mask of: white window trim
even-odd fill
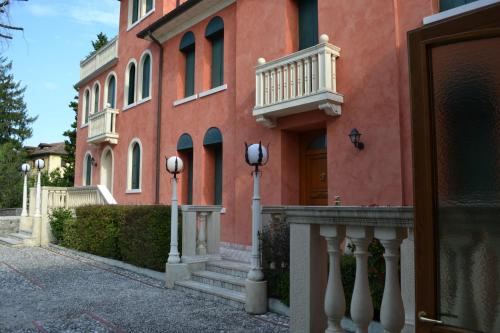
[[[99,81],[95,81],[92,87],[92,96],[91,100],[92,100],[91,104],[90,113],[91,115],[98,112],[101,108],[101,102],[100,97],[102,90],[101,91],[101,86]],[[95,91],[96,86],[100,87],[99,88],[99,96],[96,96]],[[95,105],[95,100],[97,97],[97,110],[94,109]]]
[[[138,68],[137,61],[133,58],[131,59],[130,59],[126,67],[124,89],[124,97],[123,110],[127,107],[131,107],[131,106],[136,104],[137,102],[137,90],[138,72]],[[134,98],[134,102],[130,104],[128,104],[129,90],[129,80],[131,63],[135,65],[135,83]]]
[[[82,171],[83,169],[82,178],[82,185],[85,186],[91,186],[92,184],[92,168],[91,166],[90,173],[90,184],[87,185],[86,182],[87,165],[86,160],[87,162],[87,156],[91,156],[89,157],[92,158],[92,155],[90,151],[87,151],[84,155],[83,164],[83,166]]]
[[[116,72],[113,71],[109,73],[105,81],[104,92],[104,100],[103,98],[104,104],[104,108],[107,108],[108,100],[109,86],[109,82],[112,76],[114,76],[115,80],[115,94],[114,98],[115,102],[115,109],[117,109],[117,99],[118,81]]]
[[[142,169],[143,161],[143,156],[144,152],[142,144],[139,138],[135,138],[131,140],[128,148],[127,161],[127,182],[126,193],[140,193],[142,190],[142,175],[143,167]],[[132,172],[132,167],[133,147],[135,143],[139,144],[140,153],[139,174],[139,189],[132,189],[132,178],[131,180]]]
[[[100,164],[101,164],[100,173],[100,181],[101,185],[105,185],[105,180],[103,180],[103,174],[102,169],[103,171],[103,166],[102,162],[104,159],[105,155],[109,150],[111,153],[111,162],[112,160],[111,167],[111,188],[107,190],[109,190],[111,194],[113,193],[114,181],[114,161],[115,161],[114,157],[114,153],[111,147],[107,146],[103,151],[101,155]]]
[[[153,62],[153,57],[151,51],[148,49],[141,54],[139,65],[140,63],[139,70],[139,78],[137,86],[138,90],[137,93],[138,101],[142,101],[145,99],[151,98],[152,94],[152,90]],[[145,98],[144,99],[142,95],[143,81],[143,64],[144,60],[147,55],[149,55],[150,59],[149,88],[149,96]]]
[[[432,15],[423,18],[423,24],[429,24],[457,15],[470,11],[483,7],[496,3],[500,2],[500,0],[479,0],[474,2],[462,5],[442,12]]]
[[[201,98],[217,93],[222,91],[227,90],[228,85],[227,84],[223,84],[223,85],[218,86],[208,90],[201,92],[198,94],[199,98]]]
[[[127,31],[131,30],[132,29],[149,16],[155,11],[155,0],[153,0],[153,6],[151,10],[149,12],[145,12],[146,8],[146,0],[139,0],[139,9],[138,20],[132,23],[132,7],[133,9],[132,2],[134,0],[129,0],[128,5],[128,19],[127,23],[128,23]]]
[[[87,111],[86,108],[87,107],[86,96],[87,92],[89,97],[88,101],[91,105],[92,94],[91,93],[90,87],[87,86],[84,91],[82,101],[82,110],[81,114],[82,114],[81,124],[81,128],[86,127],[88,126],[88,122],[89,121],[85,122],[85,118],[86,118],[89,118],[90,114],[90,104],[88,111]],[[87,117],[86,117],[86,113],[87,113],[88,112],[88,113]]]
[[[194,100],[198,99],[198,94],[196,94],[180,99],[176,100],[173,102],[173,106],[176,106],[187,103]]]
[[[127,106],[124,106],[121,111],[127,111],[127,110],[135,108],[135,107],[147,102],[151,100],[153,98],[149,97],[145,99],[140,100]]]

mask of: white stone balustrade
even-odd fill
[[[181,205],[182,214],[182,252],[181,263],[193,263],[206,261],[210,259],[220,259],[220,216],[222,207],[217,205],[209,206]]]
[[[80,62],[80,80],[83,80],[102,69],[107,65],[113,62],[118,60],[118,37],[115,37],[106,45],[97,51],[96,53]]]
[[[263,207],[264,222],[279,218],[290,224],[290,304],[291,332],[312,332],[341,333],[345,332],[341,324],[346,308],[340,261],[342,254],[342,244],[349,239],[355,247],[356,269],[354,288],[350,306],[351,310],[350,316],[355,327],[356,333],[368,333],[368,327],[373,319],[373,306],[368,278],[368,247],[373,238],[378,239],[384,248],[385,268],[385,283],[380,315],[381,324],[386,333],[414,332],[414,291],[411,279],[414,273],[413,262],[401,262],[401,283],[405,285],[403,293],[400,284],[400,249],[407,251],[407,245],[401,246],[403,239],[407,242],[407,230],[413,228],[413,215],[411,207],[345,207],[341,206],[315,207],[284,206],[280,207]],[[411,261],[412,257],[404,256]]]
[[[259,58],[256,70],[256,99],[253,114],[257,122],[267,127],[275,127],[277,118],[294,114],[319,109],[324,110],[327,115],[336,116],[341,115],[341,105],[343,101],[343,96],[337,92],[336,75],[336,60],[340,55],[340,48],[328,43],[328,35],[321,35],[319,44],[272,61],[266,63],[265,58]]]
[[[119,112],[117,109],[106,108],[102,111],[90,115],[89,120],[89,126],[87,142],[89,143],[96,144],[104,142],[107,142],[111,144],[117,144],[119,136],[116,130],[116,119]]]

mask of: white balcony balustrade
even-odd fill
[[[102,111],[90,115],[89,120],[89,126],[87,142],[93,144],[97,144],[105,142],[112,144],[117,144],[119,136],[116,130],[116,119],[119,112],[117,109],[106,108]]]
[[[115,37],[106,45],[100,49],[95,53],[89,57],[81,61],[80,66],[80,82],[92,76],[96,75],[110,66],[116,61],[118,61],[118,37]]]
[[[343,96],[337,92],[336,77],[336,60],[340,54],[340,48],[328,43],[328,35],[322,35],[318,45],[299,51],[287,56],[266,63],[265,59],[260,58],[256,70],[256,100],[253,115],[257,121],[267,127],[276,127],[276,119],[282,117],[298,113],[320,109],[325,111],[327,115],[336,116],[341,115],[341,105],[343,101]]]
[[[283,206],[285,207],[263,207],[264,218],[269,222],[277,218],[290,224],[290,306],[291,332],[312,332],[341,333],[345,332],[343,319],[346,314],[346,302],[342,282],[341,260],[346,242],[350,241],[355,247],[356,269],[354,287],[350,307],[350,316],[356,333],[368,333],[368,327],[373,320],[374,312],[368,277],[368,247],[373,238],[378,239],[384,248],[385,268],[385,282],[380,314],[380,323],[386,333],[414,332],[414,287],[412,257],[407,255],[413,251],[412,240],[407,241],[402,245],[403,240],[407,237],[408,230],[412,230],[413,216],[411,207],[316,207]],[[404,259],[412,262],[401,262],[401,278],[400,274],[400,248]],[[403,292],[399,282],[403,285]]]

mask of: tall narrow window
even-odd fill
[[[107,91],[107,102],[110,106],[110,107],[114,109],[116,106],[116,79],[114,75],[111,75],[109,78],[108,82]]]
[[[214,17],[209,23],[206,28],[205,37],[211,41],[212,47],[211,79],[211,88],[217,87],[223,85],[224,57],[224,25],[223,20],[219,17]]]
[[[146,0],[146,13],[147,13],[153,9],[153,0]]]
[[[184,53],[185,57],[185,87],[184,96],[187,97],[194,95],[195,81],[195,38],[193,32],[187,32],[183,37],[180,44],[180,51]]]
[[[133,147],[132,154],[132,171],[131,188],[134,189],[140,189],[140,168],[141,152],[140,147],[138,143],[135,143]]]
[[[84,95],[84,111],[83,109],[84,115],[84,124],[87,124],[89,119],[90,105],[90,90],[88,89],[86,89]]]
[[[193,143],[192,139],[190,135],[185,133],[180,136],[177,145],[177,150],[180,156],[184,162],[184,168],[185,170],[181,176],[182,178],[182,203],[189,205],[193,203]],[[187,180],[185,177],[187,174]]]
[[[129,66],[127,76],[127,80],[126,85],[127,83],[126,94],[126,104],[129,105],[133,104],[135,101],[135,94],[136,74],[136,66],[134,62],[131,62]]]
[[[298,4],[299,10],[299,49],[304,49],[316,45],[318,42],[318,7],[317,0],[299,0]]]
[[[90,186],[91,184],[92,166],[92,158],[90,154],[87,154],[85,158],[84,175],[84,186]]]
[[[132,11],[131,16],[132,18],[131,23],[135,23],[139,18],[139,0],[132,0]]]
[[[210,156],[210,158],[213,162],[213,177],[212,175],[214,181],[213,186],[213,204],[218,205],[222,205],[222,194],[223,172],[223,157],[222,134],[218,128],[213,127],[206,131],[203,143],[207,152]]]
[[[93,113],[95,113],[99,111],[99,96],[100,92],[99,85],[97,82],[94,86],[93,101],[94,99]]]
[[[476,0],[440,0],[440,11],[444,11],[447,10],[463,5],[473,2],[478,1]]]
[[[151,74],[151,57],[149,54],[145,54],[142,60],[142,68],[141,66],[142,79],[141,81],[142,85],[141,98],[144,99],[150,97]]]

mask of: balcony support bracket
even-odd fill
[[[339,104],[332,103],[326,102],[328,103],[320,104],[318,107],[319,109],[324,111],[326,115],[331,116],[340,116],[341,114],[341,105]]]

